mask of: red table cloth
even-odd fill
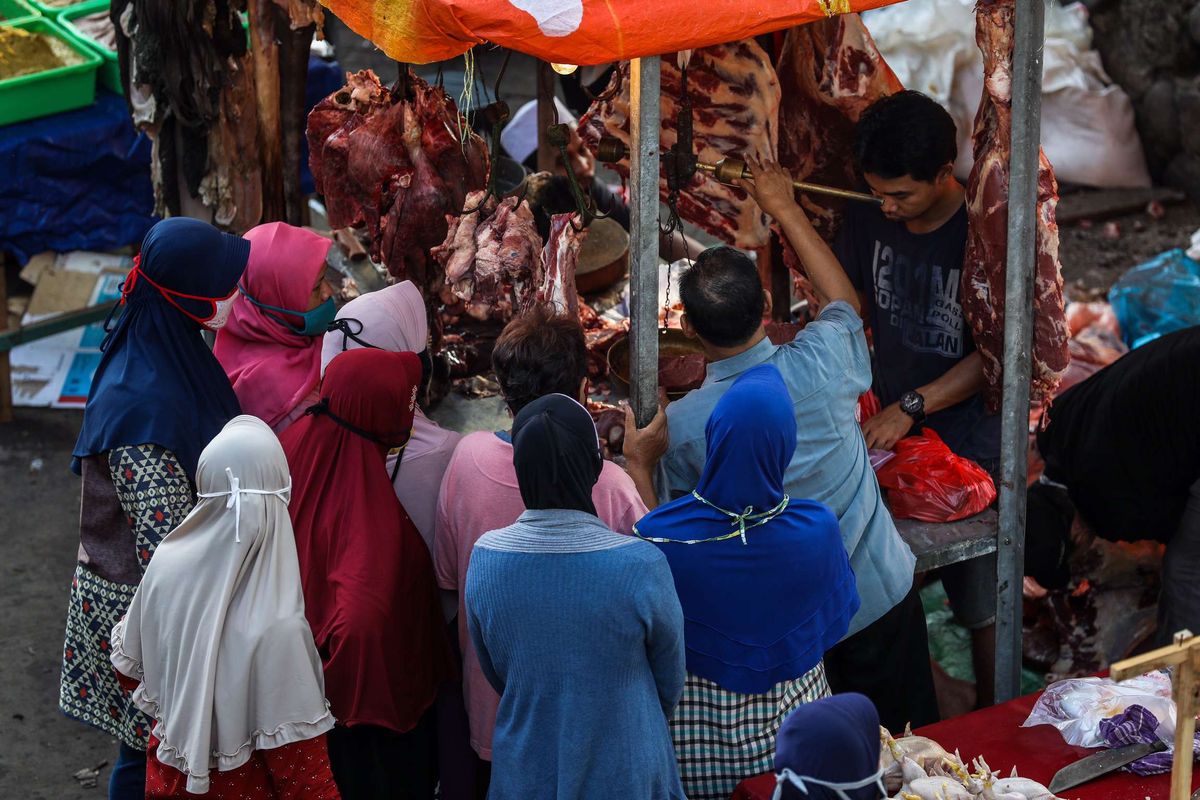
[[[981,755],[995,772],[1006,777],[1015,764],[1019,774],[1047,785],[1059,769],[1097,751],[1067,745],[1054,727],[1048,725],[1020,728],[1041,693],[1035,693],[1009,702],[918,729],[914,733],[933,739],[951,753],[957,748],[965,761]],[[1127,772],[1118,772],[1059,794],[1069,800],[1168,800],[1170,793],[1170,778],[1168,774],[1142,778]],[[775,784],[774,775],[765,775],[742,782],[735,790],[732,800],[770,800]],[[1200,772],[1193,772],[1193,790],[1200,785]]]

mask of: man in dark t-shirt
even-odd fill
[[[964,189],[952,172],[957,153],[955,124],[947,112],[933,100],[912,90],[879,100],[865,111],[856,127],[854,147],[856,161],[871,192],[883,200],[880,206],[850,203],[833,250],[863,299],[862,308],[874,338],[873,387],[884,408],[862,426],[870,448],[891,449],[899,439],[927,428],[935,431],[956,454],[975,460],[995,476],[999,464],[1000,416],[985,414],[981,393],[984,383],[982,364],[963,313],[960,285],[968,224]],[[972,631],[979,706],[991,705],[994,673],[995,556],[952,565],[941,576],[957,618]]]
[[[1200,325],[1168,334],[1134,350],[1056,398],[1048,413],[1048,425],[1037,435],[1037,447],[1046,464],[1042,482],[1031,488],[1027,523],[1026,573],[1048,588],[1062,588],[1069,574],[1065,567],[1073,546],[1070,530],[1076,512],[1084,526],[1097,536],[1112,541],[1155,540],[1166,543],[1159,603],[1157,644],[1169,644],[1175,631],[1185,628],[1200,632],[1200,415],[1200,330]]]

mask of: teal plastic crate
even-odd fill
[[[50,5],[39,0],[25,0],[29,5],[41,15],[55,19],[58,15],[64,11],[74,7],[75,3],[64,5]]]
[[[94,51],[102,60],[98,75],[101,85],[118,94],[123,94],[118,54],[85,34],[74,25],[74,20],[100,12],[107,12],[110,6],[110,0],[91,0],[72,6],[59,14],[58,21],[65,31],[78,42]]]
[[[30,5],[23,0],[0,0],[0,24],[6,24],[24,19],[25,18],[39,15],[37,11]]]
[[[84,58],[82,63],[0,81],[0,126],[54,114],[90,105],[95,101],[96,74],[101,62],[100,57],[89,48],[76,41],[52,20],[42,17],[33,17],[11,23],[8,27],[24,29],[32,33],[49,35],[60,39]]]

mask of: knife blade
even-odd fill
[[[1088,756],[1063,768],[1056,773],[1049,786],[1051,792],[1056,793],[1075,787],[1100,777],[1152,753],[1160,752],[1166,749],[1166,744],[1160,741],[1150,743],[1139,743],[1103,751]]]

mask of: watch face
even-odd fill
[[[905,394],[901,399],[900,404],[901,408],[905,413],[910,414],[919,413],[923,408],[923,399],[916,392],[911,392]]]

